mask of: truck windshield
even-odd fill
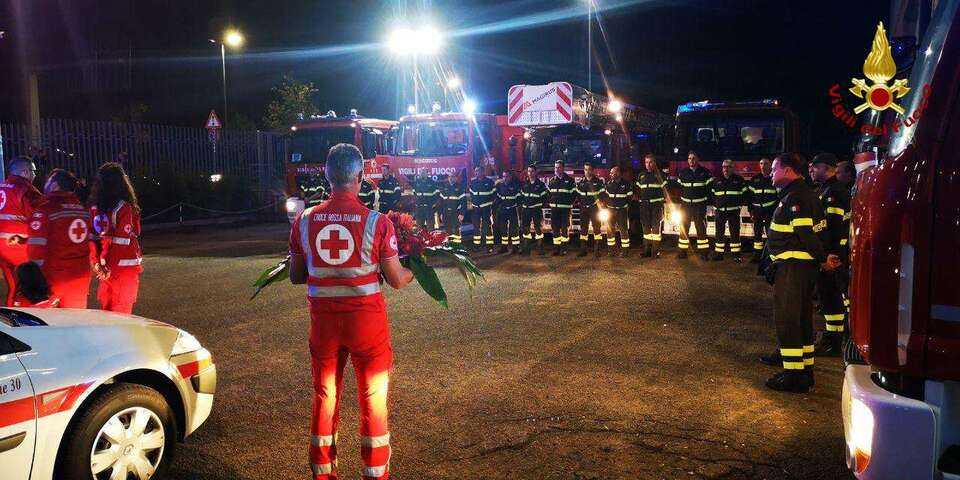
[[[718,117],[711,119],[700,119],[691,121],[687,124],[686,137],[689,147],[708,157],[734,157],[746,155],[775,155],[784,150],[784,122],[782,118],[772,118],[766,119],[754,118]]]
[[[323,163],[331,147],[340,143],[355,144],[355,129],[351,127],[332,127],[330,128],[311,128],[298,130],[292,136],[290,148],[290,162],[295,163]]]
[[[398,142],[398,154],[405,156],[438,156],[461,155],[466,153],[468,145],[468,122],[464,121],[414,121],[401,123]]]
[[[572,138],[568,140],[563,148],[563,157],[566,165],[580,167],[588,163],[594,165],[602,165],[606,163],[606,155],[605,142],[600,138]]]

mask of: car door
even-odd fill
[[[4,480],[28,480],[33,461],[36,433],[36,413],[33,388],[24,368],[17,357],[17,353],[28,350],[25,345],[0,331],[0,467]]]

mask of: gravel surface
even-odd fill
[[[441,310],[416,286],[387,293],[396,363],[391,382],[392,474],[399,479],[673,479],[686,478],[847,479],[840,411],[842,364],[838,359],[817,359],[817,385],[809,395],[790,395],[765,390],[762,382],[776,370],[756,362],[757,353],[774,348],[770,287],[753,275],[754,265],[675,259],[672,252],[660,259],[484,256],[477,260],[487,279],[471,296],[453,268],[439,269],[450,298],[450,310]],[[146,261],[136,313],[170,322],[191,332],[214,353],[220,376],[214,412],[205,425],[183,445],[169,476],[178,479],[309,479],[307,462],[308,426],[312,391],[307,344],[308,317],[304,289],[287,284],[269,289],[252,302],[250,283],[286,250],[286,225],[267,225],[226,230],[150,235],[145,240]],[[359,478],[356,389],[352,373],[347,373],[340,436],[340,464],[342,478]]]

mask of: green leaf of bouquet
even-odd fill
[[[409,256],[408,261],[409,267],[420,285],[425,292],[445,308],[449,308],[445,291],[435,270],[426,263],[422,256]]]

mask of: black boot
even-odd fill
[[[539,240],[538,241],[538,255],[543,256],[545,255],[544,247],[542,238]]]
[[[555,243],[553,247],[552,256],[560,256],[562,253],[562,244],[559,244]]]
[[[506,254],[508,251],[508,247],[505,245],[501,245],[499,250],[499,254]]]
[[[742,258],[740,254],[734,254],[733,261],[738,264],[742,263]]]
[[[807,393],[813,385],[812,372],[808,375],[804,370],[784,370],[767,380],[766,386],[773,390],[792,393]]]
[[[700,254],[701,259],[705,261],[709,261],[709,252],[705,250],[702,250]]]
[[[842,334],[837,332],[823,332],[815,346],[815,356],[821,356],[838,357],[842,356]]]
[[[588,254],[586,242],[582,241],[582,245],[577,255],[579,257],[583,257],[587,255]]]
[[[601,257],[601,253],[599,249],[600,245],[600,241],[596,240],[594,244],[594,254],[595,258],[599,258]]]
[[[811,387],[815,386],[814,375],[814,370],[812,365],[810,366],[806,366],[804,370],[804,372],[808,379]]]
[[[679,251],[677,258],[680,259],[686,259],[688,258],[688,254],[686,250],[684,249],[683,249]]]
[[[759,357],[760,362],[766,365],[773,366],[782,366],[782,357],[778,349],[772,353],[766,354],[761,354]]]
[[[520,248],[517,244],[512,247],[511,254],[517,255],[521,253]]]
[[[757,252],[759,253],[754,254],[750,260],[751,265],[752,264],[759,264],[762,258],[762,257],[761,253]]]
[[[650,258],[653,256],[653,252],[652,245],[648,244],[644,247],[644,251],[642,255],[645,258]]]
[[[620,257],[625,258],[625,257],[629,257],[629,248],[621,247],[620,253]]]
[[[724,255],[723,253],[715,252],[712,259],[714,261],[721,261],[724,259]]]

